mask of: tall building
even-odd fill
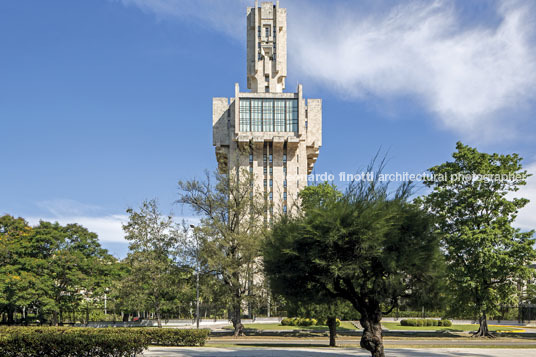
[[[219,171],[248,169],[255,176],[254,189],[266,194],[267,199],[273,204],[268,215],[270,220],[274,214],[291,212],[297,200],[299,190],[307,186],[307,176],[312,170],[318,156],[322,138],[322,99],[304,99],[302,85],[298,85],[297,92],[289,93],[284,92],[287,72],[287,38],[286,9],[278,7],[280,3],[262,2],[260,7],[255,0],[255,7],[247,9],[247,87],[250,92],[241,92],[238,83],[235,84],[235,93],[233,98],[213,97],[213,143],[215,147]]]

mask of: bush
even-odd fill
[[[448,327],[452,326],[452,321],[446,319],[442,319],[440,322],[440,326],[443,326]]]
[[[295,317],[293,318],[283,318],[281,322],[282,327],[283,326],[324,326],[327,324],[327,320],[325,319],[305,318]],[[336,319],[336,326],[339,327],[341,322],[339,319]]]
[[[144,336],[148,341],[152,345],[175,346],[203,346],[208,338],[209,329],[179,329],[145,328],[133,328],[137,333]]]
[[[292,320],[291,318],[283,318],[281,321],[281,325],[284,326],[291,326],[293,321]]]
[[[76,357],[81,356],[104,357],[128,357],[140,353],[150,344],[173,346],[200,346],[204,345],[208,336],[209,330],[192,330],[145,328],[83,328],[61,327],[2,327],[0,331],[0,356],[13,357],[49,356]]]

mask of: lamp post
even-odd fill
[[[196,244],[196,328],[199,329],[199,313],[200,315],[199,308],[199,269],[200,271],[199,264],[199,242],[195,230],[196,227],[192,224],[190,226],[193,230],[194,237]]]

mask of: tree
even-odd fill
[[[329,328],[330,342],[330,346],[336,346],[336,321],[338,310],[337,308],[339,304],[336,298],[322,290],[317,289],[315,285],[304,286],[300,283],[302,278],[299,273],[295,274],[292,271],[292,261],[288,261],[289,265],[285,267],[291,271],[291,274],[280,274],[281,267],[279,246],[273,246],[279,244],[279,241],[267,240],[264,249],[265,272],[269,279],[271,288],[274,293],[284,296],[291,306],[297,307],[303,310],[313,310],[323,316],[314,315],[318,318],[325,316]],[[302,214],[308,211],[329,207],[335,202],[342,197],[342,193],[333,185],[326,182],[321,184],[305,187],[299,194],[300,199],[299,201]],[[285,234],[279,230],[277,234]],[[291,225],[286,227],[291,229]],[[315,305],[316,309],[311,306]],[[286,220],[284,216],[282,220]]]
[[[125,237],[130,242],[129,246],[130,252],[126,260],[131,271],[124,282],[124,289],[136,297],[134,301],[142,302],[146,306],[152,308],[157,318],[158,327],[162,327],[161,318],[163,309],[170,306],[184,287],[188,272],[177,265],[174,259],[179,241],[179,233],[173,220],[172,216],[163,216],[159,210],[157,201],[153,200],[144,201],[138,211],[129,208],[126,212],[130,214],[128,224],[123,226]]]
[[[79,225],[70,224],[65,227],[55,223],[41,221],[38,225],[32,228],[21,218],[16,219],[7,215],[0,218],[0,292],[0,304],[7,313],[9,323],[13,323],[13,314],[19,310],[26,319],[28,310],[37,310],[39,321],[44,322],[52,313],[52,324],[62,323],[63,311],[76,311],[84,301],[87,307],[90,301],[99,298],[105,285],[109,285],[108,279],[110,270],[116,260],[100,247],[96,234]]]
[[[244,328],[241,322],[242,309],[247,298],[247,294],[255,280],[260,278],[261,270],[261,263],[259,259],[262,240],[266,226],[266,215],[267,209],[264,196],[254,190],[252,175],[246,170],[238,173],[215,173],[213,178],[208,172],[204,181],[195,179],[188,181],[179,181],[179,197],[177,202],[191,207],[196,213],[201,215],[201,221],[197,228],[197,232],[201,241],[200,256],[208,270],[218,275],[227,288],[227,292],[231,305],[231,314],[235,337],[244,334]]]
[[[14,324],[14,314],[20,307],[26,307],[30,305],[36,293],[34,288],[36,277],[33,269],[28,269],[27,265],[24,260],[28,247],[27,241],[32,234],[32,229],[23,218],[15,218],[9,215],[0,216],[0,311],[7,314],[7,323]]]
[[[417,283],[427,280],[438,262],[439,250],[438,238],[433,234],[430,218],[421,210],[406,201],[411,191],[409,185],[403,185],[394,194],[389,194],[388,185],[377,181],[379,175],[375,175],[376,180],[353,182],[341,198],[336,194],[319,206],[307,209],[297,217],[284,217],[274,227],[266,245],[264,258],[265,270],[272,284],[281,283],[297,295],[302,291],[349,301],[360,315],[360,321],[363,331],[360,345],[376,357],[384,356],[383,339],[381,325],[382,315],[396,307],[400,297],[409,295]]]
[[[433,188],[432,192],[418,201],[433,213],[436,218],[437,231],[441,234],[447,262],[448,283],[454,300],[453,309],[468,311],[479,316],[479,329],[474,336],[490,336],[487,325],[487,315],[497,312],[498,304],[511,302],[516,293],[516,285],[520,279],[528,279],[531,274],[530,263],[536,259],[533,235],[535,231],[523,232],[512,227],[519,210],[527,204],[528,199],[509,197],[526,183],[527,172],[522,170],[521,159],[517,154],[506,155],[481,153],[475,149],[458,142],[456,146],[457,151],[452,155],[455,160],[433,167],[429,170],[433,177],[426,181],[426,186]]]
[[[77,224],[70,224],[63,226],[56,223],[42,221],[34,229],[34,234],[31,238],[34,249],[31,256],[38,269],[39,278],[45,298],[54,302],[41,308],[52,312],[52,324],[63,323],[63,312],[76,310],[84,304],[86,312],[86,323],[89,319],[89,309],[92,302],[103,295],[103,289],[110,284],[109,280],[115,259],[107,251],[101,247],[96,234]]]

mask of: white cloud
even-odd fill
[[[243,0],[224,1],[220,0],[114,0],[120,2],[126,6],[135,6],[146,12],[154,13],[160,19],[172,18],[176,17],[189,21],[199,21],[215,29],[223,32],[232,37],[239,38],[245,38],[245,30],[246,22],[245,15],[247,6],[253,6],[253,1]]]
[[[530,39],[535,30],[529,3],[506,2],[496,9],[501,21],[495,28],[463,26],[451,2],[435,1],[420,2],[412,1],[390,9],[388,13],[374,13],[364,16],[348,13],[327,17],[313,11],[298,19],[298,28],[293,30],[301,36],[290,35],[292,51],[296,52],[294,66],[304,75],[309,76],[351,97],[376,97],[382,99],[389,99],[394,97],[413,96],[429,111],[435,114],[444,126],[454,131],[472,136],[487,134],[497,134],[498,130],[512,129],[504,119],[506,114],[518,113],[520,108],[536,97],[536,49]]]
[[[467,137],[484,140],[514,137],[519,120],[525,116],[536,96],[536,59],[534,5],[528,1],[488,2],[488,6],[496,6],[498,24],[468,24],[461,19],[452,2],[408,0],[404,2],[384,3],[379,7],[372,6],[366,11],[349,2],[307,2],[303,1],[281,2],[289,10],[289,72],[297,72],[299,78],[308,77],[348,98],[374,98],[387,103],[393,99],[410,97],[421,105],[446,128]],[[182,19],[193,19],[242,40],[245,34],[245,6],[253,6],[253,1],[183,0],[121,0],[124,5],[133,5],[162,17],[178,17]]]
[[[111,215],[107,216],[94,217],[90,216],[66,216],[32,217],[26,218],[31,225],[37,225],[40,220],[53,222],[57,222],[63,225],[75,223],[82,225],[92,232],[97,233],[100,241],[115,242],[127,242],[124,238],[124,233],[122,229],[122,224],[128,223],[128,216],[124,215]]]

